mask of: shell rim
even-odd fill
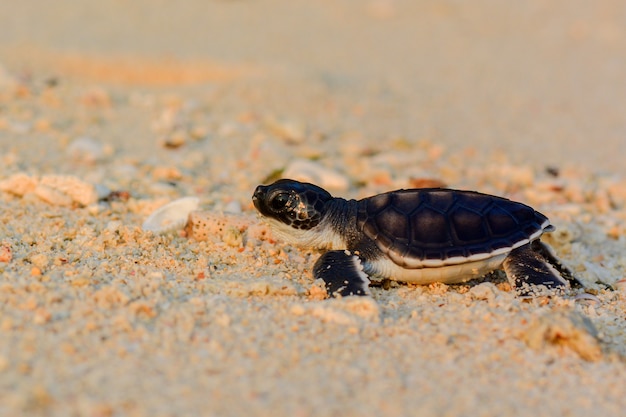
[[[532,234],[527,238],[516,242],[513,245],[497,249],[493,251],[475,254],[467,257],[457,256],[449,258],[439,259],[420,259],[408,257],[394,256],[393,252],[386,247],[382,247],[377,241],[377,246],[395,263],[407,269],[434,268],[484,260],[508,253],[537,239],[551,226],[550,221],[546,220],[536,232]],[[402,264],[396,262],[396,260],[402,261]]]

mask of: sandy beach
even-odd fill
[[[626,8],[620,1],[503,3],[494,1],[429,3],[386,0],[327,2],[284,1],[94,2],[63,0],[49,6],[27,0],[0,14],[0,323],[0,416],[579,416],[622,416],[626,407],[626,167]],[[584,286],[559,297],[524,299],[515,296],[502,270],[465,284],[419,286],[393,282],[390,289],[372,288],[372,296],[329,299],[310,273],[319,253],[283,244],[258,217],[250,198],[256,186],[283,177],[308,179],[345,198],[362,198],[393,189],[439,185],[499,195],[529,204],[549,217],[557,230],[543,237]],[[148,231],[145,221],[158,209],[183,198],[198,205],[194,211],[182,209],[184,222]]]

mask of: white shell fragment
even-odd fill
[[[199,204],[199,198],[195,197],[185,197],[171,202],[154,211],[144,222],[142,226],[143,230],[152,232],[156,234],[165,234],[177,230],[182,229],[186,224],[190,213],[198,208]]]
[[[581,293],[579,294],[578,294],[573,298],[575,302],[584,304],[588,304],[592,305],[595,304],[599,304],[601,300],[596,296],[592,294],[588,293]]]
[[[315,184],[323,188],[332,190],[343,191],[347,190],[350,184],[348,178],[344,175],[336,171],[323,166],[315,162],[303,159],[296,159],[289,164],[282,173],[282,177]]]

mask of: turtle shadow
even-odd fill
[[[451,284],[446,284],[453,289],[459,289],[467,287],[470,288],[485,282],[489,282],[497,286],[500,285],[508,285],[509,283],[506,275],[503,270],[496,270],[486,274],[486,275],[462,282]],[[398,281],[386,278],[379,280],[372,280],[370,283],[370,287],[376,288],[380,288],[387,291],[395,287],[411,287],[416,285],[409,282]]]

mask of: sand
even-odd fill
[[[626,289],[624,284],[626,215],[625,125],[626,11],[620,1],[505,4],[489,1],[427,4],[386,0],[332,3],[287,2],[89,3],[65,0],[48,9],[36,1],[21,1],[0,17],[0,269],[0,415],[59,416],[289,416],[516,415],[621,416],[626,408]],[[393,283],[389,289],[373,288],[373,297],[328,300],[310,272],[318,253],[284,245],[258,220],[250,199],[255,186],[283,174],[309,176],[345,198],[359,198],[392,189],[438,184],[492,193],[525,202],[549,216],[558,230],[544,238],[585,286],[563,296],[523,300],[514,295],[501,271],[467,284],[419,286]],[[143,230],[142,223],[159,207],[183,197],[199,197],[199,210],[191,214],[189,226],[161,234]]]

